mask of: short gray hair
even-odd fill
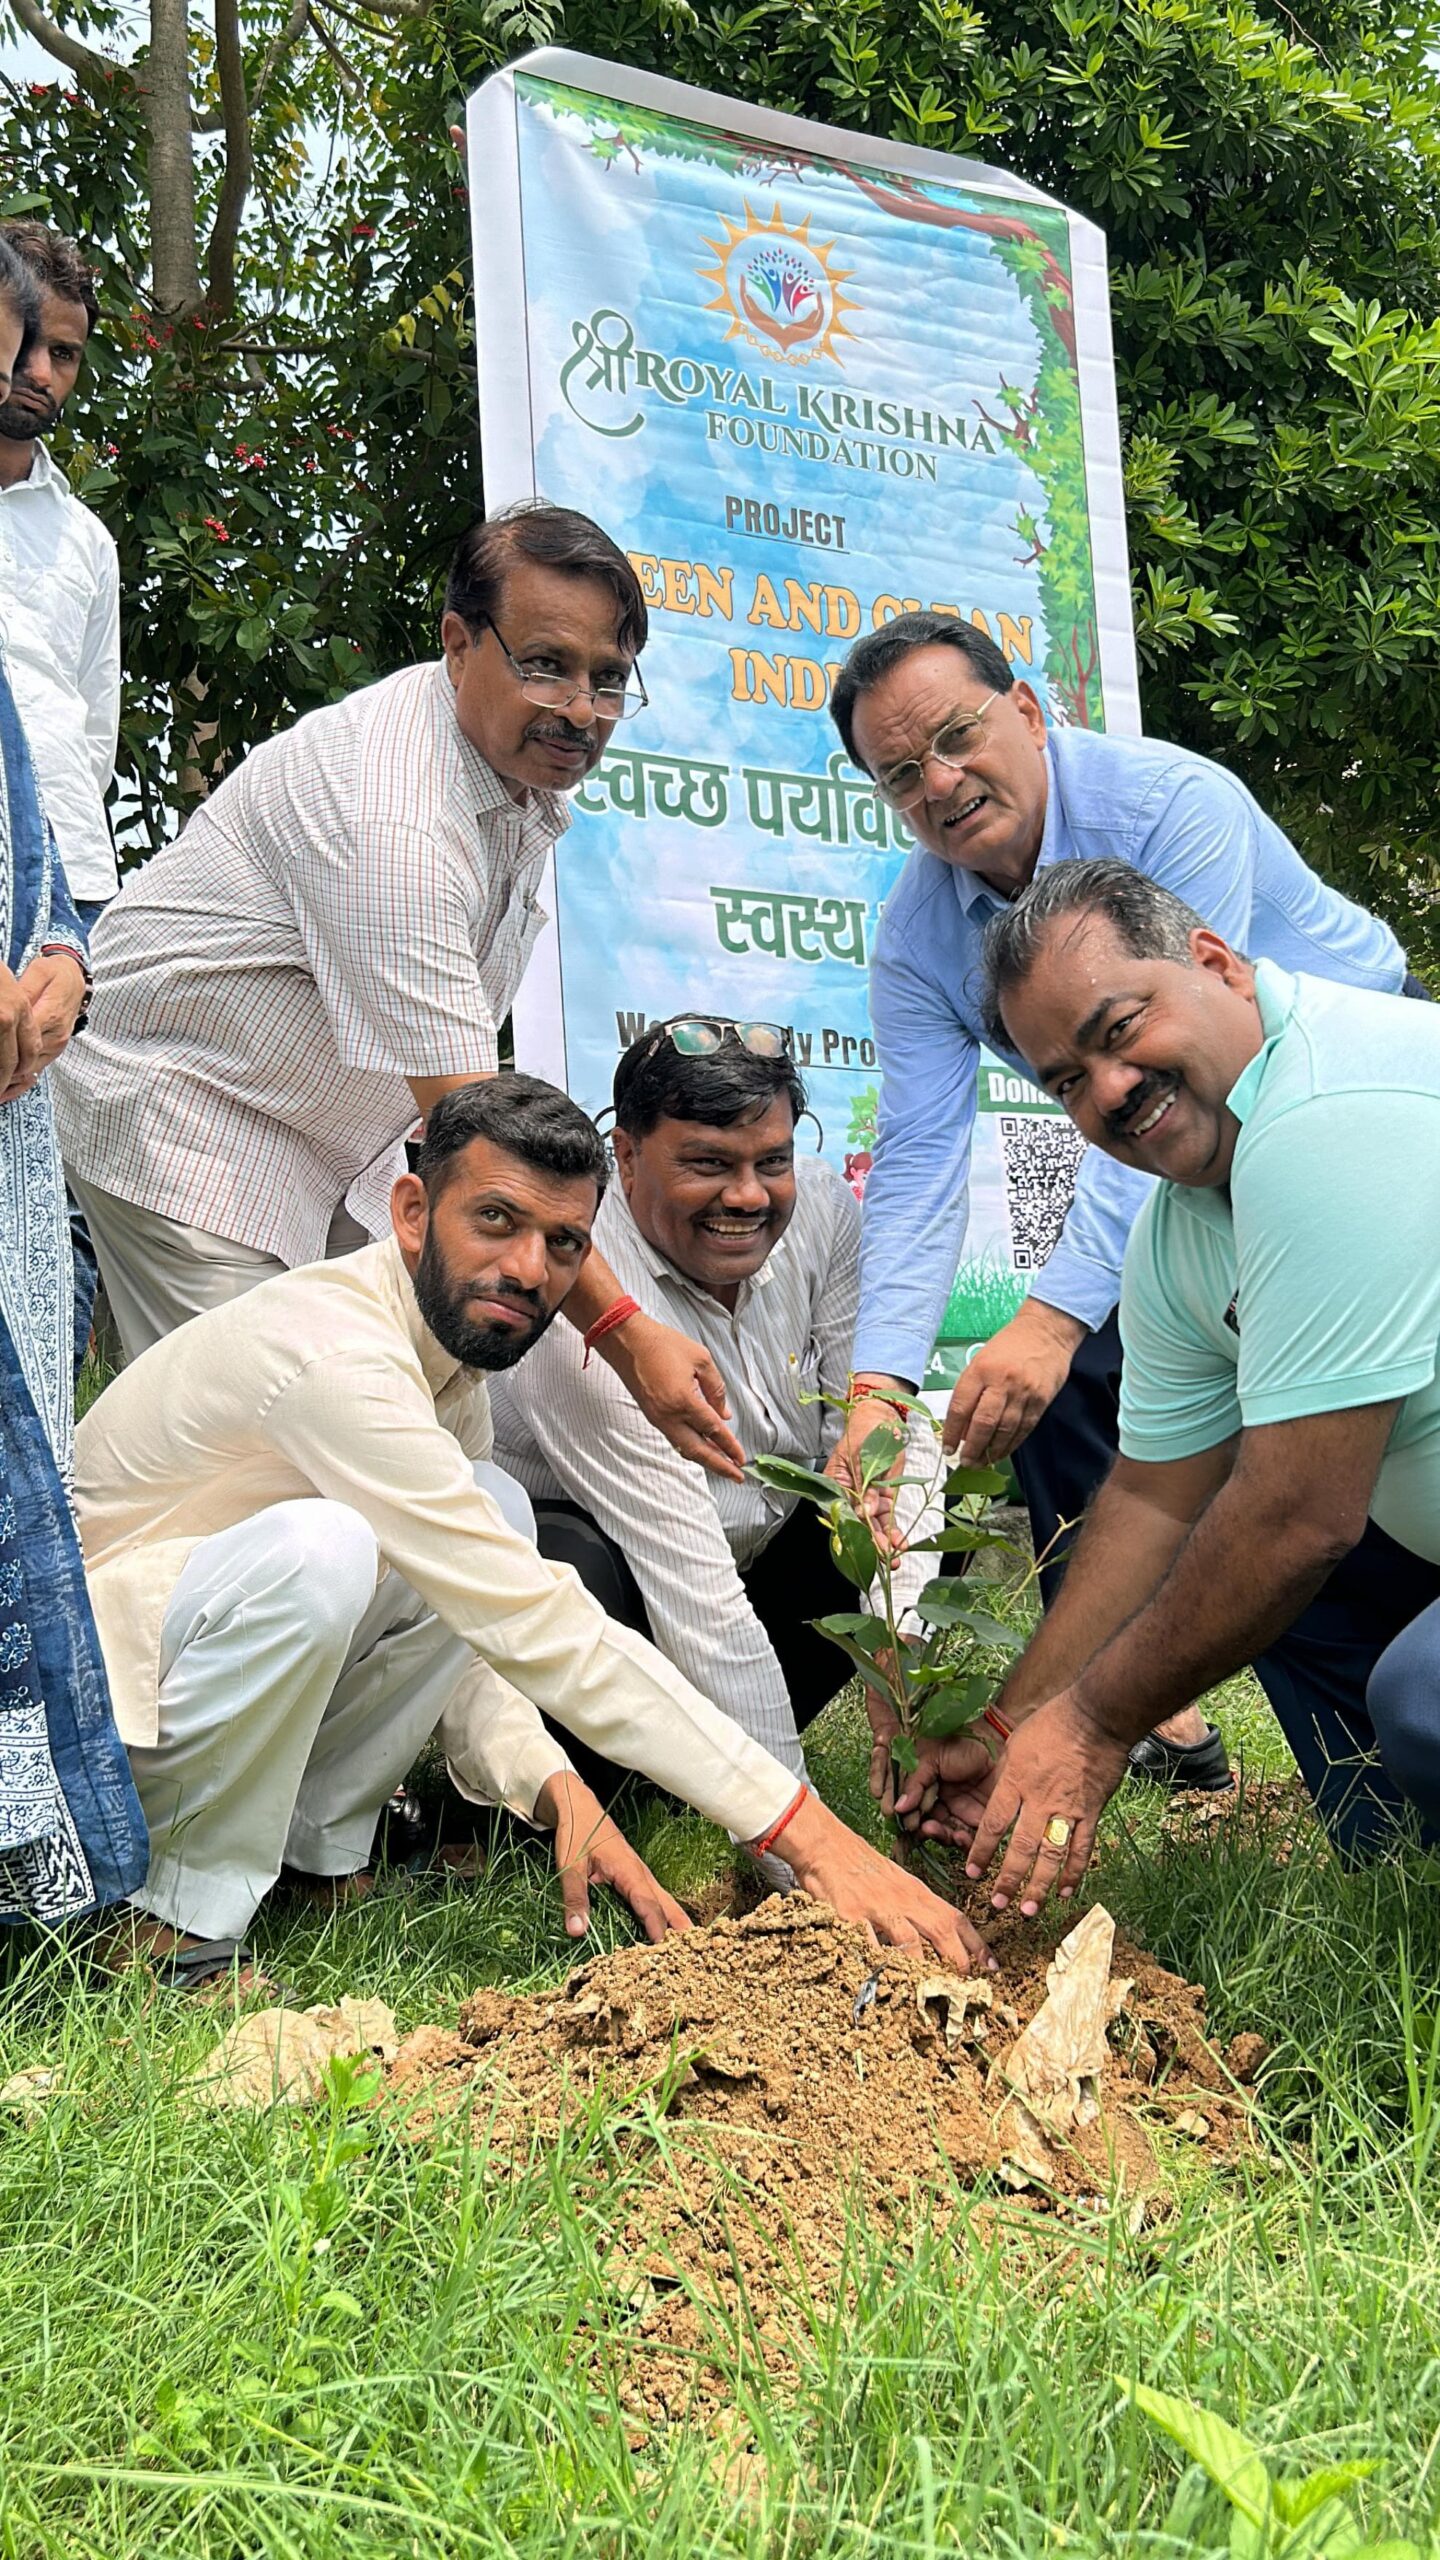
[[[1112,858],[1057,862],[1039,871],[1019,897],[993,918],[985,934],[982,957],[984,1026],[987,1038],[1006,1046],[1010,1041],[1000,1011],[1002,999],[1029,977],[1051,926],[1063,918],[1096,915],[1109,922],[1125,948],[1138,956],[1191,964],[1190,935],[1206,921],[1180,898],[1126,862]]]

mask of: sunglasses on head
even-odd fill
[[[667,1039],[682,1056],[699,1057],[715,1055],[730,1038],[752,1055],[773,1060],[791,1053],[791,1035],[787,1026],[765,1021],[741,1021],[706,1015],[679,1016],[660,1026],[646,1051],[647,1062]]]

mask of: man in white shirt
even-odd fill
[[[805,1089],[781,1027],[692,1014],[652,1027],[628,1047],[616,1070],[614,1152],[620,1179],[604,1197],[595,1232],[619,1283],[707,1345],[727,1381],[737,1431],[749,1455],[779,1455],[819,1470],[841,1433],[858,1296],[859,1204],[837,1173],[817,1156],[796,1160],[796,1128],[807,1108]],[[498,1458],[535,1500],[541,1554],[571,1565],[609,1614],[647,1634],[696,1687],[800,1777],[806,1772],[799,1735],[852,1675],[842,1655],[809,1621],[859,1604],[831,1560],[826,1527],[810,1507],[757,1483],[705,1478],[677,1458],[608,1372],[586,1363],[579,1340],[558,1328],[491,1390]],[[932,1558],[905,1557],[896,1571],[896,1598],[908,1606],[934,1568]],[[938,1442],[920,1415],[913,1473],[938,1471]],[[893,1726],[877,1731],[872,1788],[884,1792]],[[599,1793],[609,1796],[619,1776],[576,1754]],[[901,1499],[907,1528],[919,1504],[909,1491]]]
[[[96,515],[74,495],[44,447],[76,383],[98,311],[91,270],[71,241],[38,221],[8,221],[0,231],[35,277],[42,300],[41,330],[0,408],[0,614],[11,681],[72,897],[87,933],[117,888],[117,868],[104,802],[114,770],[120,706],[119,570],[115,543]]]
[[[616,1882],[656,1934],[682,1920],[577,1781],[537,1710],[676,1793],[764,1853],[777,1839],[800,1884],[898,1944],[925,1941],[963,1972],[987,1961],[983,1943],[960,1916],[860,1840],[633,1632],[610,1623],[572,1575],[545,1562],[499,1506],[485,1375],[521,1358],[577,1284],[606,1175],[595,1128],[567,1097],[527,1076],[473,1082],[431,1111],[417,1171],[396,1181],[388,1241],[272,1280],[183,1327],[143,1354],[93,1406],[77,1437],[77,1496],[90,1588],[116,1708],[152,1839],[140,1940],[181,1979],[247,1959],[240,1936],[283,1863],[337,1881],[363,1870],[380,1807],[437,1723],[453,1774],[468,1792],[556,1826],[561,1860]]]
[[[128,881],[95,935],[96,988],[87,1032],[57,1082],[57,1114],[68,1175],[85,1212],[126,1356],[268,1276],[389,1233],[389,1199],[407,1133],[445,1092],[498,1070],[498,1036],[544,916],[537,899],[548,853],[569,820],[563,798],[595,768],[617,721],[646,704],[636,661],[648,633],[644,598],[625,554],[585,515],[535,503],[473,527],[456,551],[441,628],[443,654],[325,706],[250,753],[163,851]],[[707,1354],[639,1310],[603,1328],[601,1355],[684,1454],[738,1474],[742,1452],[724,1423],[724,1387]],[[611,1314],[618,1292],[598,1253],[590,1255],[566,1311],[583,1331]]]

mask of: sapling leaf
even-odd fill
[[[919,1715],[919,1730],[930,1739],[948,1739],[967,1728],[982,1714],[988,1702],[992,1683],[981,1674],[928,1692]]]
[[[872,1617],[849,1613],[836,1613],[829,1617],[809,1622],[828,1637],[859,1669],[870,1685],[889,1694],[892,1684],[878,1666],[876,1657],[890,1647],[889,1631],[884,1621]]]
[[[858,1456],[862,1478],[867,1484],[885,1476],[907,1447],[906,1436],[897,1427],[881,1425],[870,1431],[860,1445]]]
[[[875,1579],[878,1559],[873,1533],[862,1519],[841,1516],[833,1522],[830,1535],[830,1552],[837,1569],[860,1590],[867,1590]]]
[[[840,1491],[833,1480],[795,1461],[775,1455],[755,1457],[749,1461],[748,1472],[774,1490],[808,1499],[828,1509],[836,1503]]]
[[[809,1621],[813,1626],[837,1642],[849,1637],[873,1643],[878,1647],[888,1647],[891,1638],[885,1620],[868,1613],[837,1612]]]
[[[963,1627],[980,1642],[1013,1652],[1022,1649],[1025,1638],[987,1613],[970,1607],[956,1594],[952,1583],[942,1578],[927,1585],[914,1603],[916,1615],[927,1625],[949,1628]]]
[[[890,1748],[892,1763],[907,1775],[913,1774],[919,1765],[919,1754],[914,1740],[908,1734],[898,1733],[892,1739]]]
[[[1000,1468],[986,1466],[962,1466],[951,1469],[946,1482],[946,1504],[974,1496],[996,1496],[1008,1490],[1009,1478]]]
[[[923,1540],[907,1541],[907,1553],[946,1553],[973,1552],[1009,1543],[1000,1532],[991,1531],[977,1524],[953,1524],[934,1536]]]

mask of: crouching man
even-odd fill
[[[807,1108],[805,1089],[781,1026],[687,1014],[644,1032],[619,1059],[613,1089],[618,1176],[596,1219],[596,1241],[621,1286],[709,1350],[728,1384],[735,1428],[749,1456],[781,1456],[818,1470],[841,1434],[858,1297],[859,1205],[837,1173],[816,1156],[796,1162],[796,1124]],[[541,1553],[572,1565],[609,1614],[645,1632],[703,1694],[803,1778],[800,1733],[852,1676],[834,1645],[809,1622],[857,1606],[855,1590],[832,1563],[825,1526],[812,1509],[752,1481],[736,1484],[687,1465],[568,1327],[558,1327],[494,1392],[497,1455],[535,1498]],[[919,1594],[934,1560],[913,1556],[896,1568],[896,1599],[903,1608]],[[888,1778],[891,1723],[876,1701],[875,1793]],[[916,1472],[935,1473],[935,1440],[919,1418]],[[613,1793],[617,1772],[583,1763],[602,1795]],[[916,1504],[908,1491],[900,1497],[906,1527]]]
[[[564,1095],[518,1075],[466,1086],[432,1108],[417,1171],[394,1185],[391,1238],[349,1256],[278,1276],[189,1322],[140,1356],[84,1419],[76,1451],[79,1507],[92,1599],[152,1848],[136,1937],[181,1984],[249,1960],[242,1934],[282,1865],[337,1881],[365,1867],[379,1809],[436,1726],[460,1786],[555,1828],[557,1855],[572,1877],[570,1926],[582,1926],[585,1877],[604,1877],[627,1897],[653,1936],[684,1921],[576,1778],[536,1710],[674,1792],[763,1851],[778,1837],[801,1885],[896,1943],[926,1940],[962,1970],[985,1959],[980,1940],[954,1912],[855,1837],[635,1634],[611,1624],[570,1574],[536,1554],[521,1492],[494,1468],[485,1373],[518,1361],[551,1321],[583,1268],[606,1173],[594,1127]]]
[[[999,1710],[1016,1727],[991,1772],[970,1742],[927,1757],[901,1802],[911,1806],[938,1765],[950,1826],[972,1842],[971,1873],[984,1873],[1010,1833],[992,1899],[1034,1910],[1051,1884],[1073,1892],[1131,1744],[1179,1705],[1252,1662],[1335,1844],[1351,1859],[1380,1848],[1402,1814],[1434,1840],[1440,1827],[1440,1010],[1247,962],[1172,894],[1120,863],[1099,861],[1052,866],[992,925],[986,947],[990,1004],[1006,1034],[1093,1145],[1159,1178],[1134,1225],[1125,1259],[1120,1314],[1124,1350],[1118,1462],[1096,1499],[1059,1598],[1008,1683]]]

